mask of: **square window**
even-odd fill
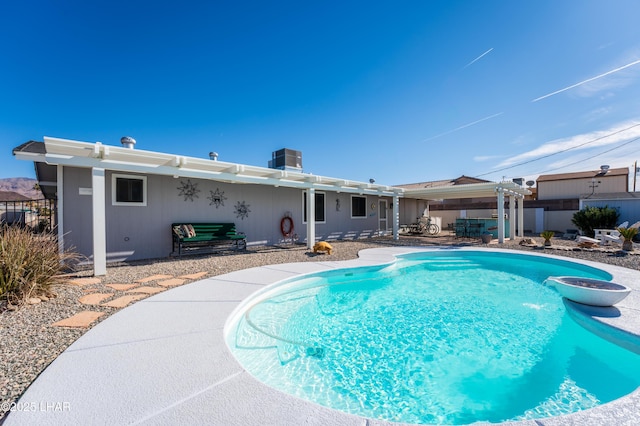
[[[146,206],[147,202],[146,193],[147,180],[146,176],[123,175],[119,174],[112,174],[112,205],[125,206]]]
[[[315,194],[315,219],[316,223],[325,223],[325,193],[317,192]],[[307,223],[307,194],[305,190],[303,193],[303,223]]]
[[[366,197],[356,196],[352,196],[351,201],[351,214],[352,218],[363,218],[367,217],[366,205],[367,201]]]

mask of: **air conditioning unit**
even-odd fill
[[[302,156],[301,151],[298,151],[284,148],[279,150],[272,153],[272,160],[269,161],[269,168],[284,170],[291,170],[302,171]]]

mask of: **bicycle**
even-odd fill
[[[431,222],[431,217],[418,217],[417,222],[409,225],[409,233],[415,233],[424,234],[425,232],[429,235],[437,235],[440,231],[440,227],[436,224]]]

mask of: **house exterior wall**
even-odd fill
[[[572,179],[549,181],[538,181],[537,186],[538,200],[543,200],[569,198],[574,198],[580,194],[602,193],[624,192],[628,191],[628,177],[625,175],[609,176],[602,176],[593,178],[597,187],[592,189],[592,178]]]
[[[72,249],[83,255],[88,256],[93,252],[92,239],[92,199],[90,195],[80,195],[80,188],[92,188],[92,183],[91,170],[87,169],[73,168],[64,167],[63,172],[63,191],[64,195],[63,206],[74,206],[64,209],[63,222],[63,229],[64,233],[65,249]]]
[[[105,204],[107,261],[116,261],[158,258],[170,256],[172,248],[170,224],[176,222],[232,222],[236,224],[237,230],[246,234],[248,245],[271,245],[283,242],[279,223],[287,212],[291,215],[299,241],[306,241],[306,223],[303,223],[304,193],[302,189],[249,184],[233,184],[209,180],[191,179],[157,175],[146,175],[146,206],[122,205],[112,205],[112,185],[114,172],[107,171],[105,177]],[[390,197],[366,195],[366,217],[351,218],[351,194],[342,192],[316,191],[325,195],[325,222],[316,224],[316,240],[351,239],[369,237],[391,229],[392,225],[391,218],[387,223],[388,230],[379,230],[379,199],[387,200],[387,217],[392,218],[392,201]],[[65,245],[88,257],[92,252],[92,222],[91,169],[64,167],[64,206],[74,206],[65,208],[64,215]],[[186,187],[193,190],[192,198],[181,194]],[[222,196],[221,202],[216,204],[212,198],[214,193]],[[241,205],[247,208],[246,216],[240,215],[238,209]],[[116,173],[142,177],[140,173]]]

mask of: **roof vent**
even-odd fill
[[[608,172],[610,166],[608,165],[601,165],[600,168],[602,174],[604,174]]]
[[[209,153],[209,158],[214,161],[217,161],[218,157],[218,153],[213,151]]]
[[[124,148],[133,149],[136,143],[135,139],[129,136],[125,136],[121,138],[121,143]]]

